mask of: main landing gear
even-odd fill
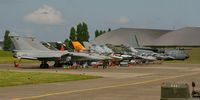
[[[61,65],[60,61],[55,61],[54,66],[55,67],[62,67],[62,63]]]
[[[48,66],[47,61],[42,61],[40,65],[40,68],[49,68],[49,64]]]

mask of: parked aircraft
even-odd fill
[[[190,57],[189,56],[184,50],[183,50],[176,49],[172,50],[165,50],[165,54],[169,55],[170,56],[174,57],[175,60],[184,60]]]
[[[138,59],[136,60],[141,59],[142,59],[142,62],[144,62],[148,61],[149,62],[157,60],[155,56],[154,58],[152,55],[153,51],[150,51],[145,49],[145,50],[138,49],[132,48],[134,47],[122,45],[114,46],[110,44],[109,45],[110,49],[111,48],[116,52],[124,54],[129,55],[133,58],[131,59]]]
[[[91,44],[88,42],[83,42],[83,43],[86,48],[87,49],[91,51],[92,52],[93,52],[103,55],[111,57],[113,60],[119,61],[125,59],[123,58],[133,57],[128,55],[115,54],[113,50],[109,48],[105,45],[101,45]]]
[[[98,56],[104,59],[105,60],[109,60],[113,58],[108,57],[110,56],[100,54],[96,52],[91,51],[91,49],[85,48],[80,42],[76,41],[72,41],[72,44],[75,50],[79,52],[83,52],[88,54]]]
[[[41,61],[40,68],[48,68],[49,66],[47,62],[50,61],[55,61],[54,67],[62,66],[60,65],[67,63],[65,62],[74,61],[91,60],[102,60],[106,59],[102,57],[97,55],[93,55],[85,53],[75,52],[69,52],[65,50],[60,51],[58,50],[51,50],[47,48],[39,42],[36,38],[27,36],[20,36],[14,33],[11,33],[10,36],[12,42],[14,47],[13,54],[13,56],[19,59],[24,59],[37,60]]]

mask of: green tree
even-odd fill
[[[64,44],[66,45],[65,48],[67,50],[72,51],[73,47],[71,40],[67,39],[65,39]]]
[[[99,36],[99,31],[97,29],[95,32],[95,38]]]
[[[81,22],[83,23],[79,23],[76,27],[76,31],[74,27],[71,28],[70,32],[70,36],[69,37],[70,41],[72,41],[76,40],[80,42],[81,43],[84,41],[89,41],[90,35],[89,37],[88,27],[86,23],[85,22]]]
[[[82,35],[82,40],[85,41],[89,41],[89,34],[87,25],[84,21],[82,24],[82,33],[81,31]]]
[[[95,33],[95,38],[105,33],[106,33],[106,31],[106,30],[96,30]],[[112,31],[111,30],[111,28],[108,28],[108,31],[107,32],[108,32]]]
[[[70,40],[69,39],[65,39],[64,43],[68,43]]]
[[[76,30],[77,36],[77,40],[82,43],[84,41],[89,41],[89,34],[87,25],[84,21],[83,23],[79,23],[77,26],[77,32]]]
[[[101,30],[100,29],[99,36],[103,34],[103,31]]]
[[[74,27],[72,27],[70,31],[70,37],[69,37],[71,41],[75,41],[76,39],[76,31]]]
[[[77,32],[76,30],[77,35],[77,39],[80,43],[81,42],[83,41],[83,37],[82,33],[83,29],[82,28],[82,24],[80,22],[77,26]]]
[[[11,45],[11,40],[9,36],[10,32],[11,31],[6,30],[5,33],[4,38],[4,42],[3,49],[7,51],[10,49]]]

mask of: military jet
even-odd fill
[[[107,56],[114,60],[119,61],[123,60],[124,59],[131,58],[132,56],[124,54],[118,54],[120,53],[117,54],[111,49],[105,45],[103,45],[91,44],[87,42],[83,42],[84,46],[92,52],[93,52],[103,55]]]
[[[140,49],[129,46],[127,46],[121,45],[122,50],[120,51],[124,51],[124,53],[132,56],[132,59],[136,59],[139,60],[139,59],[143,62],[150,62],[155,61],[158,59],[156,57],[152,56],[154,52],[146,49]]]
[[[91,51],[91,49],[85,48],[80,42],[76,41],[72,41],[72,44],[75,50],[79,52],[83,52],[88,54],[97,56],[103,58],[105,60],[109,60],[113,58],[110,58],[110,57],[106,55],[102,55],[102,53]],[[104,52],[103,49],[102,52]]]
[[[183,50],[176,49],[172,50],[165,50],[165,54],[169,55],[170,56],[174,57],[175,60],[184,60],[190,57],[189,56],[184,50]]]
[[[20,36],[14,33],[11,33],[10,36],[14,49],[13,47],[13,56],[16,58],[21,59],[19,60],[24,59],[37,60],[41,61],[40,68],[48,68],[49,66],[47,62],[50,61],[55,61],[54,67],[58,67],[61,66],[66,63],[72,61],[92,60],[104,60],[104,58],[97,55],[91,55],[86,53],[76,52],[69,52],[63,49],[61,50],[51,50],[46,47],[35,38],[31,36]]]

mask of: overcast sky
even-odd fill
[[[88,25],[91,38],[91,41],[94,37],[94,31],[97,29],[107,30],[109,28],[113,29],[122,28],[145,28],[168,29],[176,29],[189,26],[200,26],[200,0],[0,0],[0,33],[1,31],[0,39],[3,39],[3,37],[5,30],[9,30],[16,33],[21,34],[31,34],[41,40],[48,41],[62,41],[69,36],[69,31],[71,27],[76,25],[80,22],[86,22]]]

